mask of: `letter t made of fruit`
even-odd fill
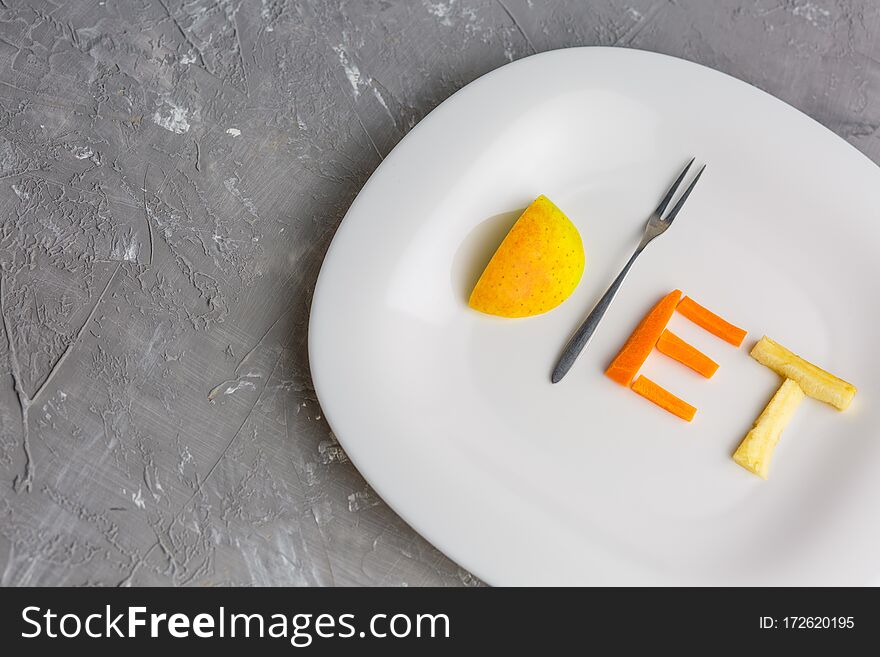
[[[848,408],[857,390],[853,385],[808,362],[765,336],[757,342],[750,354],[757,361],[784,377],[784,381],[748,433],[733,454],[734,461],[746,469],[766,480],[773,452],[783,430],[804,398],[808,396],[827,403],[842,411]]]

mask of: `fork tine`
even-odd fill
[[[692,158],[684,168],[676,180],[668,190],[665,196],[660,203],[654,213],[659,217],[661,217],[667,206],[673,197],[676,191],[682,182],[691,165],[694,163],[695,158]]]
[[[671,224],[682,207],[705,169],[707,165],[703,165],[700,169],[695,177],[669,213],[663,220],[667,223]]]

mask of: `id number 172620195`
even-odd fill
[[[853,629],[855,625],[854,616],[786,616],[779,619],[769,616],[762,616],[759,625],[763,629]]]

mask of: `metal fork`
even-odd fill
[[[655,211],[650,215],[642,239],[631,257],[617,277],[566,345],[561,356],[554,369],[551,378],[552,383],[557,383],[565,376],[592,337],[599,323],[614,299],[620,287],[636,259],[650,242],[669,228],[705,169],[705,165],[701,168],[687,188],[668,214],[663,218],[663,214],[682,182],[694,161],[693,157],[669,189]]]

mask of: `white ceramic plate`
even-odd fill
[[[802,113],[741,81],[683,60],[633,50],[580,48],[540,54],[497,69],[455,94],[420,123],[382,163],[351,207],[326,256],[312,306],[309,343],[313,380],[327,418],[350,457],[379,494],[420,533],[456,561],[491,584],[880,584],[880,366],[877,355],[880,280],[880,172],[867,158]],[[572,298],[550,313],[529,319],[501,321],[467,309],[469,289],[518,212],[542,192],[563,209],[580,230],[587,250],[587,270]],[[648,307],[676,286],[751,333],[738,351],[676,315],[671,328],[721,363],[711,382],[654,353],[642,371],[700,409],[689,425],[604,377],[602,371]],[[860,393],[847,413],[806,399],[777,449],[767,482],[737,466],[729,457],[780,381],[747,354],[763,333],[857,385]],[[644,252],[592,342],[565,380],[554,387],[548,377],[564,343],[613,278],[639,239],[646,218],[689,155],[709,166],[675,225]]]

